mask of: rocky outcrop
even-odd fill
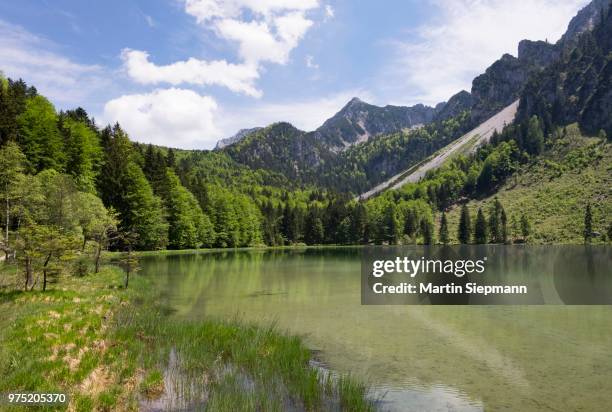
[[[612,132],[612,19],[609,12],[603,15],[593,30],[583,32],[574,42],[574,47],[564,53],[564,57],[530,80],[521,96],[518,118],[524,120],[533,115],[537,115],[544,119],[546,124],[564,125],[578,122],[587,133],[596,134],[602,128],[609,136]]]
[[[520,93],[532,71],[530,63],[525,60],[521,60],[509,54],[506,54],[487,69],[485,73],[477,77],[473,80],[472,89],[473,105],[472,110],[472,120],[475,124],[483,121],[495,114],[518,98]]]
[[[336,114],[328,120],[314,132],[314,138],[336,151],[344,150],[354,144],[366,141],[372,137],[380,135],[393,133],[420,125],[427,124],[433,120],[436,110],[431,107],[420,104],[410,107],[388,105],[384,107],[377,106],[366,103],[355,97]]]
[[[436,114],[434,117],[434,121],[442,121],[457,116],[463,112],[471,110],[473,103],[472,95],[463,89],[462,91],[454,95],[445,103],[441,103],[436,106]]]
[[[606,11],[610,5],[610,0],[594,0],[578,12],[578,13],[570,22],[567,30],[557,44],[560,47],[564,49],[571,49],[575,46],[580,35],[588,31],[593,30],[595,26],[599,23],[602,17],[602,11]]]
[[[218,150],[238,142],[242,140],[247,136],[252,133],[253,133],[262,129],[261,127],[254,127],[256,128],[243,129],[239,130],[235,135],[218,141],[215,147],[215,150]]]

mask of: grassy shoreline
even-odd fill
[[[238,320],[190,322],[176,321],[170,318],[171,310],[159,304],[159,296],[145,276],[135,276],[127,290],[122,287],[123,273],[115,267],[107,266],[98,274],[80,278],[64,277],[47,292],[0,291],[0,311],[5,314],[0,321],[0,391],[67,392],[70,399],[70,405],[48,406],[39,410],[135,410],[151,408],[169,409],[183,405],[195,405],[212,410],[284,410],[289,407],[296,410],[370,410],[374,407],[365,397],[367,388],[348,377],[335,378],[311,366],[312,354],[299,337],[284,334],[273,326],[261,327],[243,323]],[[21,410],[21,406],[6,409]]]

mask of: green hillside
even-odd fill
[[[469,201],[468,204],[473,220],[478,208],[488,211],[495,198],[499,199],[507,213],[511,237],[520,238],[518,223],[523,212],[528,218],[532,229],[528,241],[532,243],[581,243],[583,239],[583,224],[586,205],[589,201],[593,209],[593,231],[606,234],[612,212],[612,145],[604,139],[583,136],[576,125],[566,127],[564,137],[555,142],[553,147],[538,157],[538,159],[523,166],[494,193],[484,198]],[[457,229],[461,207],[457,204],[453,206],[447,214],[452,242],[457,242]]]

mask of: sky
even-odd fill
[[[184,148],[211,149],[220,138],[231,136],[240,129],[266,125],[285,120],[304,130],[314,130],[355,96],[376,105],[437,104],[463,89],[470,91],[472,79],[505,53],[516,55],[518,42],[523,39],[557,41],[575,15],[589,0],[390,0],[368,1],[334,0],[121,0],[90,1],[72,0],[22,0],[0,2],[0,69],[7,77],[22,78],[51,100],[58,110],[82,107],[101,125],[118,121],[134,141]]]

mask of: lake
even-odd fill
[[[370,384],[382,410],[399,411],[560,410],[608,410],[612,402],[612,306],[574,306],[552,305],[530,306],[361,306],[361,248],[323,248],[296,250],[257,250],[149,256],[142,259],[142,273],[153,278],[177,318],[193,320],[209,317],[225,319],[233,318],[265,324],[275,322],[281,330],[300,335],[325,367],[341,373],[350,373]],[[563,247],[524,248],[511,246],[497,246],[492,252],[504,251],[504,272],[521,277],[547,270],[547,262],[555,268],[569,255]],[[610,248],[599,249],[595,269],[610,274]],[[579,276],[594,276],[572,269]]]

